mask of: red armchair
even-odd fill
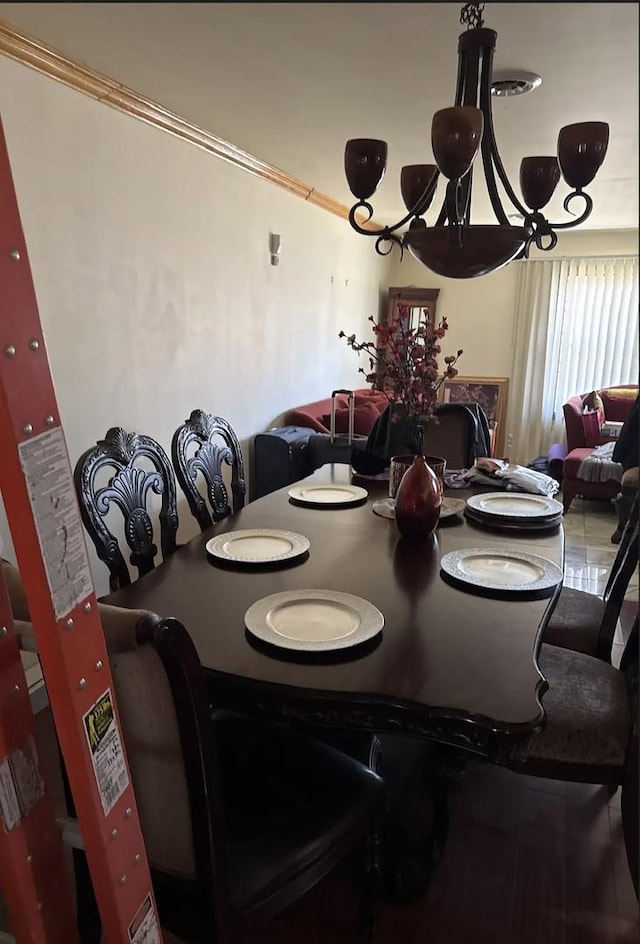
[[[565,514],[569,509],[574,496],[590,499],[614,499],[621,488],[618,480],[610,480],[603,482],[588,482],[576,477],[581,463],[592,451],[594,446],[611,441],[611,437],[599,435],[588,446],[586,440],[583,419],[584,402],[589,393],[572,396],[563,406],[566,430],[568,455],[564,458],[562,486],[563,503]],[[605,419],[612,422],[624,422],[638,394],[638,385],[619,385],[611,388],[604,388],[598,391],[603,402]]]

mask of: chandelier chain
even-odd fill
[[[484,22],[482,15],[484,11],[485,3],[473,2],[468,2],[463,5],[460,16],[460,22],[462,25],[467,24],[467,30],[481,28]]]

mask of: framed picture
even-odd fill
[[[468,403],[477,402],[483,409],[488,419],[491,435],[491,450],[492,456],[503,457],[505,444],[505,432],[508,384],[508,378],[467,377],[457,376],[452,379],[446,379],[439,389],[439,396],[442,403]]]

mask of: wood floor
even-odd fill
[[[451,794],[451,830],[443,858],[436,868],[429,890],[422,900],[409,906],[379,905],[375,944],[636,944],[639,937],[638,908],[627,865],[622,838],[619,793],[611,799],[603,788],[539,780],[475,762]],[[243,938],[242,944],[350,944],[356,943],[355,902],[349,870],[343,869],[330,876],[285,915]]]

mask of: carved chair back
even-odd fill
[[[117,506],[124,518],[124,536],[131,552],[130,561],[141,576],[154,568],[157,549],[153,539],[153,527],[147,504],[150,492],[161,496],[161,508],[159,514],[160,538],[162,555],[165,559],[177,549],[176,536],[178,524],[175,479],[168,457],[160,445],[144,434],[130,433],[119,427],[112,427],[107,432],[105,438],[84,453],[75,465],[74,476],[83,522],[95,546],[99,557],[108,567],[110,574],[110,587],[112,591],[131,583],[130,573],[117,539],[104,520],[112,506]],[[97,484],[105,469],[111,473],[106,485]],[[153,466],[152,472],[143,466],[149,463]]]
[[[603,596],[605,607],[596,645],[596,656],[610,662],[614,636],[623,603],[631,578],[637,573],[639,532],[638,505],[637,500],[626,524],[618,551],[607,582]]]
[[[172,441],[172,458],[177,480],[187,499],[191,511],[202,531],[231,514],[228,492],[222,474],[223,462],[231,467],[231,487],[234,513],[244,506],[246,488],[243,457],[239,442],[230,424],[224,419],[196,409],[185,422],[175,432]],[[197,485],[199,474],[204,480],[211,511]],[[188,456],[195,444],[196,452]]]

